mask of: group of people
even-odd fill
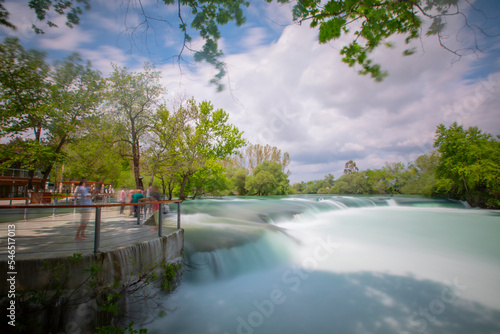
[[[132,189],[127,192],[125,187],[122,188],[119,194],[119,200],[121,204],[131,203],[134,204],[138,203],[142,201],[160,201],[160,195],[157,187],[150,186],[145,192],[141,189]],[[136,217],[140,214],[143,206],[137,205],[131,205],[129,215]],[[157,211],[159,206],[158,204],[144,206],[144,210],[151,212]],[[124,214],[124,210],[125,206],[120,206],[120,214]]]
[[[140,216],[142,208],[143,206],[145,211],[155,213],[159,208],[159,204],[155,203],[151,205],[137,205],[137,203],[145,201],[157,202],[161,200],[161,197],[157,188],[150,186],[144,194],[143,189],[133,189],[127,192],[125,187],[122,188],[119,194],[119,200],[121,204],[131,203],[136,205],[130,205],[130,211],[129,215],[135,217]],[[87,239],[85,232],[87,226],[93,209],[93,207],[79,207],[80,217],[80,222],[77,228],[76,236],[74,240],[78,241]],[[77,204],[83,206],[92,205],[92,195],[88,186],[87,185],[88,181],[86,179],[82,179],[79,184],[76,190],[77,200]],[[124,211],[125,205],[120,206],[120,214],[124,214]]]

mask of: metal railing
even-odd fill
[[[52,194],[48,196],[45,196],[41,193],[31,193],[31,197],[0,198],[0,203],[3,201],[8,201],[10,206],[14,206],[18,207],[20,205],[16,205],[12,202],[24,202],[24,220],[26,221],[28,218],[28,208],[33,208],[33,204],[41,204],[45,203],[50,204],[53,202],[55,206],[53,208],[53,216],[55,216],[56,212],[57,205],[61,203],[65,203],[67,204],[72,202],[75,203],[77,199],[78,195]],[[116,195],[112,194],[108,194],[98,194],[94,195],[94,201],[101,200],[103,204],[111,204],[111,199]],[[73,211],[75,214],[76,210],[76,206],[73,206],[74,210]],[[0,208],[5,208],[1,204]],[[68,205],[64,205],[64,207],[69,207]],[[44,206],[45,208],[48,206]]]
[[[147,215],[147,208],[154,205],[158,205],[158,218],[155,222],[157,225],[157,235],[162,238],[163,234],[163,226],[164,206],[170,204],[177,204],[177,217],[176,228],[181,229],[181,206],[182,200],[166,200],[150,202],[130,203],[123,204],[119,203],[113,204],[110,203],[106,204],[76,205],[70,204],[66,205],[50,204],[46,205],[40,204],[27,204],[28,198],[18,198],[21,200],[26,200],[26,205],[0,205],[0,209],[20,209],[24,210],[24,220],[27,221],[28,215],[28,211],[34,209],[52,209],[52,215],[55,216],[57,209],[73,209],[73,213],[75,213],[77,209],[95,208],[94,223],[94,245],[93,249],[94,253],[98,253],[101,245],[101,236],[102,222],[101,220],[103,208],[109,209],[115,207],[126,207],[135,206],[141,209],[134,212],[137,212],[137,225],[141,225],[141,219],[143,223]],[[154,211],[151,210],[152,214],[153,219],[154,219]],[[11,200],[9,199],[0,199],[1,200]]]

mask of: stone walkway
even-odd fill
[[[76,231],[81,215],[77,213],[65,213],[46,217],[30,218],[26,221],[20,220],[0,223],[0,261],[6,261],[8,254],[8,245],[15,244],[15,259],[36,259],[54,257],[66,257],[76,253],[86,254],[94,252],[95,216],[93,212],[86,230],[87,240],[74,241]],[[126,214],[120,214],[118,207],[102,208],[101,218],[100,251],[106,251],[121,248],[151,240],[158,237],[158,231],[151,225],[137,225],[137,218],[128,215],[128,209]],[[177,230],[177,213],[164,214],[163,225],[163,236]],[[0,215],[5,214],[8,210],[0,210]]]

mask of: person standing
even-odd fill
[[[139,201],[145,197],[143,194],[143,190],[141,189],[137,189],[135,193],[133,194],[132,199],[132,203],[139,203]],[[140,217],[141,210],[141,206],[137,205],[134,205],[134,217]]]
[[[126,204],[127,199],[127,195],[125,187],[122,187],[122,191],[121,189],[119,196],[119,200],[121,204]],[[120,214],[123,214],[124,212],[124,207],[126,206],[120,206]]]
[[[149,186],[147,190],[146,189],[146,193],[145,197],[149,199],[147,200],[150,200],[152,190],[152,186]],[[145,211],[146,213],[151,212],[152,212],[152,206],[148,204],[147,206],[146,204]]]
[[[128,194],[128,203],[132,203],[133,201],[133,195],[135,194],[135,190],[133,189],[131,189]],[[133,205],[129,205],[129,216],[132,216],[134,213],[134,207]]]
[[[79,209],[80,215],[80,222],[77,228],[76,236],[74,240],[82,240],[89,238],[85,235],[85,231],[89,221],[92,211],[92,207],[83,207]],[[77,195],[77,205],[92,205],[92,197],[89,190],[87,186],[87,179],[82,179],[79,184]]]
[[[150,201],[158,202],[161,200],[161,196],[157,187],[153,187],[151,191]],[[152,205],[152,211],[154,218],[154,222],[155,224],[158,222],[159,212],[158,213],[159,207],[159,203],[155,203],[153,204]],[[158,230],[158,225],[155,225],[149,230]]]

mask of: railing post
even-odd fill
[[[24,220],[27,221],[27,218],[28,210],[26,207],[24,210]],[[26,198],[25,201],[25,206],[28,206],[29,202],[28,198]]]
[[[134,207],[134,213],[136,214],[137,218],[137,225],[140,225],[141,210],[141,206],[138,205]],[[137,202],[136,204],[138,204]],[[137,207],[137,211],[136,209]]]
[[[94,242],[94,253],[98,253],[99,252],[100,240],[100,233],[101,213],[101,207],[96,207],[95,210],[95,223]]]
[[[162,220],[163,222],[162,214],[163,208],[162,203],[159,203],[159,208],[158,213],[159,211],[158,218],[158,236],[161,237],[162,237]]]
[[[56,213],[56,209],[54,206],[53,211],[53,217],[55,217]],[[57,205],[58,201],[57,202],[57,197],[54,198],[55,205]]]
[[[177,202],[177,229],[180,229],[181,223],[181,211],[180,206],[181,202]]]

